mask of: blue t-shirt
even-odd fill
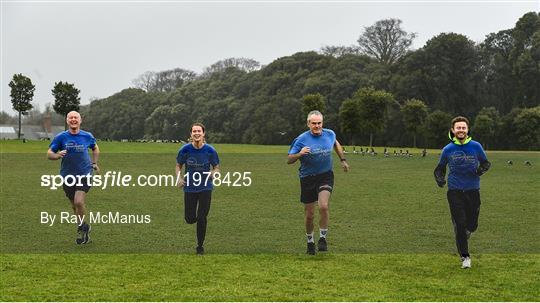
[[[196,192],[209,191],[213,189],[212,178],[207,176],[211,170],[211,166],[215,166],[219,164],[219,158],[215,148],[208,144],[204,144],[199,150],[190,143],[183,146],[179,151],[176,160],[178,164],[185,165],[186,178],[184,178],[185,183],[184,188],[184,192]]]
[[[92,134],[81,129],[78,134],[72,134],[67,130],[56,135],[52,142],[50,143],[49,148],[55,153],[62,150],[66,150],[67,151],[66,155],[62,158],[61,164],[60,175],[64,177],[68,175],[72,175],[76,176],[81,175],[87,175],[92,173],[92,163],[88,151],[89,148],[94,149],[96,144],[96,140]]]
[[[444,147],[439,161],[439,165],[448,165],[449,169],[448,180],[448,189],[453,190],[471,190],[480,188],[480,178],[476,173],[477,168],[481,162],[487,161],[486,155],[480,143],[476,141],[472,140],[465,144],[461,145],[450,143]]]
[[[332,170],[332,152],[336,139],[336,135],[332,130],[323,128],[321,135],[313,135],[311,131],[307,131],[298,136],[292,143],[288,155],[299,153],[302,148],[306,146],[310,148],[310,153],[300,157],[301,164],[299,170],[299,176],[302,178],[307,176],[321,174]]]

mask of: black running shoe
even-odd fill
[[[79,244],[85,244],[89,243],[90,240],[89,233],[91,229],[90,225],[85,223],[84,224],[78,227],[78,236],[76,240],[76,243]]]
[[[322,252],[322,251],[326,251],[328,250],[327,247],[327,242],[325,238],[323,237],[318,240],[318,250]]]
[[[83,223],[83,240],[82,244],[86,244],[89,243],[90,239],[89,234],[91,230],[91,226],[90,225],[85,223],[84,225]]]
[[[315,243],[311,242],[308,242],[307,245],[307,251],[306,253],[310,255],[315,255],[316,253],[315,247]]]
[[[199,255],[204,255],[204,247],[201,246],[197,246],[196,249],[196,254]]]
[[[83,226],[81,225],[79,225],[77,229],[77,235],[76,244],[83,244],[84,238]]]

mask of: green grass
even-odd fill
[[[479,230],[473,235],[470,246],[473,257],[473,270],[461,271],[455,249],[445,190],[436,187],[432,174],[440,151],[430,150],[427,158],[390,158],[348,155],[352,170],[347,175],[339,170],[336,161],[336,187],[331,199],[330,254],[305,257],[302,205],[298,202],[299,192],[297,165],[285,165],[287,146],[215,145],[220,155],[223,172],[252,171],[253,184],[249,187],[220,187],[215,190],[210,213],[206,247],[208,254],[202,258],[194,256],[195,237],[194,226],[183,223],[183,193],[175,187],[139,187],[92,189],[87,198],[88,211],[152,215],[151,224],[93,224],[93,244],[78,247],[74,243],[74,227],[70,224],[56,224],[50,227],[39,223],[40,212],[58,213],[70,209],[61,189],[54,191],[39,186],[41,174],[57,174],[60,162],[45,160],[47,142],[31,142],[1,141],[0,146],[1,200],[0,204],[1,300],[85,301],[90,300],[123,301],[197,300],[210,301],[310,301],[314,300],[341,301],[540,301],[538,277],[540,270],[539,172],[540,152],[487,152],[493,167],[482,179],[482,205]],[[125,174],[173,174],[178,144],[100,142],[102,171],[120,171]],[[88,283],[84,287],[77,283],[83,276]],[[534,162],[532,167],[523,166],[525,159]],[[505,165],[511,158],[513,166]]]
[[[67,300],[84,301],[328,301],[515,301],[538,301],[538,282],[533,280],[539,270],[538,255],[495,254],[479,255],[474,261],[474,270],[462,270],[457,266],[455,256],[444,254],[321,254],[314,257],[298,254],[207,255],[203,257],[188,255],[138,255],[112,254],[88,255],[3,255],[1,284],[3,291],[2,300],[61,301]]]

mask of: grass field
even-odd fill
[[[40,186],[40,175],[58,173],[59,162],[45,160],[46,142],[1,141],[1,172],[0,233],[1,255],[0,300],[87,301],[153,301],[170,300],[211,301],[540,301],[540,243],[539,197],[540,189],[540,152],[487,152],[493,167],[482,179],[482,205],[479,230],[472,237],[470,246],[473,259],[473,269],[462,271],[455,250],[445,190],[437,188],[432,176],[439,150],[428,151],[427,158],[347,155],[352,170],[345,175],[335,162],[336,184],[331,203],[330,252],[313,257],[305,255],[302,206],[299,202],[298,165],[285,165],[287,146],[215,145],[221,157],[222,172],[251,172],[252,185],[248,187],[218,187],[213,194],[206,244],[207,256],[194,256],[195,236],[194,226],[183,223],[183,194],[178,188],[133,186],[91,190],[87,198],[88,211],[105,213],[146,214],[152,217],[151,224],[93,224],[92,244],[81,246],[74,245],[75,229],[72,224],[40,225],[40,212],[57,213],[71,209],[61,189],[55,191]],[[167,144],[101,142],[101,171],[117,171],[135,176],[146,174],[173,174],[178,144]],[[525,160],[533,162],[532,168],[522,164]],[[513,159],[513,167],[505,163]]]

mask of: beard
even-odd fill
[[[456,136],[456,138],[461,139],[463,139],[467,137],[467,134],[465,133],[457,133]]]

